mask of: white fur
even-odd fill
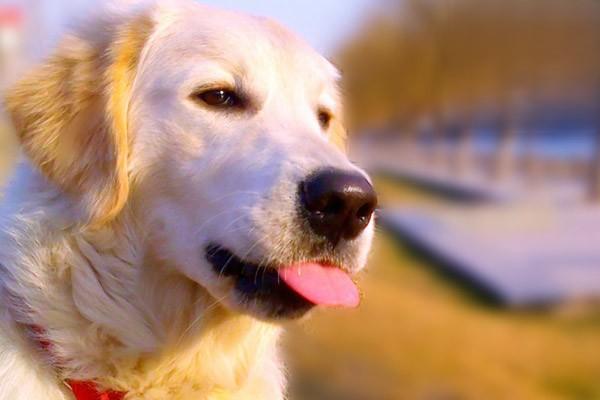
[[[98,228],[85,226],[77,200],[44,177],[32,162],[23,159],[7,191],[3,206],[0,239],[0,270],[3,310],[0,320],[0,400],[60,400],[71,398],[63,383],[65,379],[95,380],[106,387],[128,392],[128,399],[284,399],[284,375],[277,348],[280,326],[261,320],[261,309],[239,302],[231,281],[216,274],[204,259],[204,245],[215,240],[246,259],[284,265],[316,256],[309,251],[314,240],[295,217],[297,183],[317,168],[332,167],[357,170],[331,142],[333,133],[321,130],[315,110],[323,105],[340,114],[335,68],[298,39],[273,22],[205,7],[183,0],[147,6],[156,24],[142,54],[129,105],[129,125],[132,147],[128,166],[131,183],[129,200],[115,220]],[[217,82],[241,86],[252,100],[254,112],[232,116],[197,104],[188,98],[196,88]],[[364,267],[373,232],[373,224],[357,239],[340,245],[336,252],[326,255],[354,273]],[[50,352],[40,352],[33,326],[43,328],[43,338],[52,345]]]

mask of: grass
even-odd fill
[[[293,400],[480,399],[544,399],[600,399],[600,311],[587,309],[583,312],[539,312],[511,311],[491,306],[467,289],[435,271],[427,262],[396,238],[379,231],[370,266],[362,278],[361,286],[364,292],[364,300],[360,309],[355,311],[319,311],[310,319],[291,328],[287,340]],[[428,202],[434,206],[438,200],[418,191],[397,185],[389,180],[381,179],[376,183],[384,203],[410,204]]]

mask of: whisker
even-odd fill
[[[252,195],[257,197],[261,197],[261,193],[256,191],[237,190],[227,194],[215,199],[212,199],[211,202],[216,203],[217,203],[227,198],[238,195]]]
[[[199,323],[202,318],[206,316],[207,313],[211,311],[216,307],[224,300],[230,295],[227,294],[217,299],[203,310],[188,326],[180,336],[177,342],[178,347],[184,339],[187,334]]]
[[[197,228],[196,227],[196,232],[201,232],[209,223],[213,221],[217,218],[223,215],[230,213],[238,212],[240,210],[236,209],[234,210],[230,209],[229,210],[225,210],[210,217],[206,220]]]
[[[240,215],[228,224],[224,229],[225,232],[221,235],[225,235],[230,233],[232,233],[227,230],[233,226],[231,225],[233,225],[244,218],[248,217],[246,216],[248,215]],[[240,210],[235,210],[238,211]]]
[[[221,268],[218,275],[219,278],[223,277],[223,274],[230,263],[234,258],[236,256],[232,253],[231,255],[225,263]]]

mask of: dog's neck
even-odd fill
[[[274,326],[226,311],[200,286],[177,273],[173,267],[153,254],[151,246],[135,223],[133,215],[126,210],[113,224],[92,231],[57,225],[46,216],[58,214],[43,207],[61,208],[61,204],[24,204],[5,228],[6,234],[0,239],[2,272],[5,276],[3,291],[17,322],[23,326],[40,326],[47,341],[52,343],[52,358],[47,363],[57,366],[65,379],[96,380],[107,387],[128,392],[134,398],[152,399],[202,397],[221,391],[255,390],[261,398],[278,398],[284,381],[277,361],[276,344],[280,330]],[[265,391],[272,391],[267,397],[261,397]]]

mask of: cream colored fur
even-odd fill
[[[103,387],[128,392],[126,400],[284,399],[285,379],[277,345],[281,327],[261,319],[261,310],[239,302],[231,282],[212,272],[201,252],[208,240],[219,240],[246,258],[285,263],[308,258],[311,239],[291,216],[295,211],[294,195],[298,181],[313,169],[327,166],[356,169],[339,149],[343,139],[335,69],[303,43],[272,21],[230,13],[179,0],[141,3],[97,15],[66,40],[54,56],[10,91],[7,100],[25,155],[8,188],[1,212],[0,267],[2,311],[0,318],[0,400],[60,400],[72,398],[64,380],[93,380]],[[250,116],[227,116],[197,106],[188,98],[197,85],[215,84],[241,85],[250,94],[256,107]],[[353,273],[363,268],[373,232],[372,225],[363,235],[328,256]],[[335,120],[323,133],[316,115],[318,106],[329,108]],[[51,351],[41,351],[38,341],[51,342]]]

